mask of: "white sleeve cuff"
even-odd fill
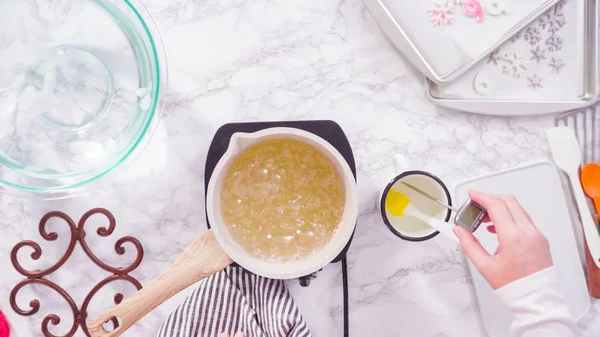
[[[496,293],[504,303],[511,303],[535,292],[547,287],[556,287],[558,283],[558,275],[554,266],[553,266],[524,278],[516,281],[496,290]]]
[[[558,289],[559,277],[555,268],[551,267],[507,285],[497,290],[496,293],[504,304],[508,306],[514,315],[514,321],[509,332],[512,337],[571,337],[578,336],[578,326],[570,314],[568,305],[563,295]]]

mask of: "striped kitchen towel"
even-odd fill
[[[200,282],[197,288],[168,318],[163,324],[155,337],[218,337],[222,332],[233,334],[237,332],[243,332],[248,337],[278,337],[282,336],[297,337],[311,337],[309,329],[287,289],[282,281],[264,278],[245,271],[242,267],[232,266]]]

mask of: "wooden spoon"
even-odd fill
[[[220,246],[211,229],[194,241],[178,259],[163,273],[139,291],[115,307],[87,324],[89,332],[92,337],[115,337],[119,336],[158,306],[176,294],[193,284],[224,269],[233,262]],[[120,327],[110,332],[104,330],[103,325],[113,317],[120,318]]]
[[[581,180],[583,188],[588,197],[590,197],[594,202],[596,213],[600,215],[600,165],[594,164],[589,164],[584,167],[581,176]],[[596,266],[586,243],[585,251],[586,250],[587,271],[588,285],[592,297],[596,298],[600,298],[600,269]]]

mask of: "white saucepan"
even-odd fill
[[[311,133],[293,128],[272,128],[253,133],[237,133],[233,135],[228,149],[216,166],[209,183],[206,199],[208,219],[213,228],[195,240],[186,250],[166,271],[135,294],[88,324],[91,337],[112,337],[119,336],[157,306],[192,284],[224,269],[234,261],[249,271],[264,277],[279,279],[290,279],[304,276],[317,271],[327,265],[340,254],[350,239],[355,227],[358,211],[356,184],[352,171],[343,157],[330,143]],[[238,154],[254,144],[271,139],[294,139],[311,145],[323,153],[333,163],[344,184],[345,194],[344,210],[341,221],[331,241],[316,253],[302,259],[282,262],[264,261],[249,254],[233,240],[222,218],[220,204],[221,186],[233,158]],[[113,331],[107,332],[102,325],[113,317],[120,318],[121,325]]]

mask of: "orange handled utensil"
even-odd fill
[[[584,167],[581,176],[581,180],[582,186],[585,192],[594,202],[596,213],[600,215],[600,165],[594,164],[589,164]],[[586,257],[588,273],[588,287],[593,298],[600,298],[600,269],[595,265],[586,242]]]

